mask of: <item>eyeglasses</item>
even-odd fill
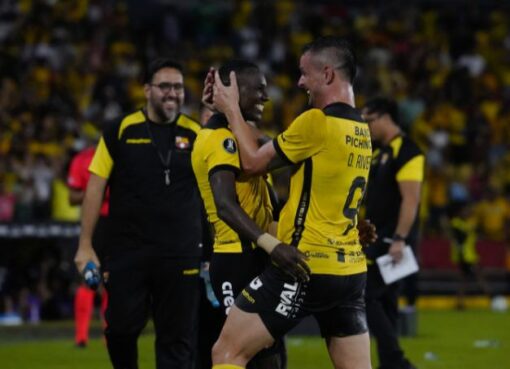
[[[163,83],[155,84],[151,84],[149,85],[155,87],[159,88],[162,93],[166,94],[172,91],[173,90],[176,92],[182,92],[184,89],[184,85],[181,83],[177,83],[161,82]]]

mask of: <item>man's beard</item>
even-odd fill
[[[157,115],[160,121],[164,123],[169,122],[173,122],[179,113],[180,111],[180,104],[178,100],[176,99],[165,99],[168,100],[172,100],[176,103],[176,108],[171,111],[168,111],[164,109],[163,105],[166,101],[161,101],[161,103],[157,104],[153,104],[155,114]]]

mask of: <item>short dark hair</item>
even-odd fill
[[[388,98],[382,97],[378,97],[371,99],[365,104],[363,109],[367,111],[368,114],[378,114],[382,115],[387,113],[393,121],[397,124],[399,124],[399,111],[397,103],[393,100]]]
[[[322,36],[307,44],[303,48],[302,53],[310,52],[314,54],[319,54],[329,50],[331,52],[326,55],[329,59],[328,62],[332,63],[335,69],[342,70],[351,84],[353,83],[357,73],[357,69],[356,65],[357,63],[355,55],[347,41],[341,38],[333,36]]]
[[[154,75],[160,70],[164,68],[172,68],[178,70],[183,75],[183,69],[182,65],[178,62],[172,59],[168,58],[157,58],[149,63],[144,76],[144,83],[150,83],[152,80]]]
[[[219,69],[219,75],[221,80],[224,85],[230,85],[230,72],[235,71],[236,75],[255,72],[260,72],[260,69],[255,63],[240,59],[232,59],[223,64]]]

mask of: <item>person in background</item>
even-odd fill
[[[375,98],[367,102],[362,110],[363,117],[368,124],[372,141],[377,145],[373,154],[366,197],[366,217],[377,227],[378,241],[367,249],[367,262],[368,266],[367,283],[365,294],[367,319],[370,333],[376,340],[379,359],[379,369],[410,369],[415,367],[405,357],[398,340],[398,309],[399,283],[385,284],[375,261],[378,256],[390,254],[397,264],[402,258],[405,245],[416,246],[418,239],[418,212],[421,196],[421,189],[424,176],[425,157],[414,142],[409,139],[401,130],[398,124],[398,108],[394,101],[384,98]]]
[[[460,281],[457,293],[457,309],[461,310],[465,308],[465,293],[467,282],[470,277],[474,277],[482,291],[486,296],[490,296],[490,292],[481,270],[478,264],[479,256],[476,249],[477,235],[477,230],[476,218],[474,217],[473,210],[467,202],[461,204],[457,204],[454,216],[450,219],[450,231],[449,233],[451,245],[451,253],[452,261],[456,266],[459,272]]]
[[[95,152],[95,147],[99,138],[99,132],[89,123],[84,126],[83,132],[88,146],[74,156],[71,162],[67,179],[67,183],[69,188],[69,203],[76,206],[82,204],[85,194],[86,187],[90,177],[90,173],[88,169]],[[94,303],[96,292],[84,283],[81,283],[76,290],[74,301],[75,343],[77,347],[86,347],[89,339],[89,330],[94,308]],[[108,244],[107,230],[108,202],[109,198],[107,189],[101,207],[99,219],[95,228],[93,238],[93,244],[95,252],[99,259],[103,276],[105,281],[107,278],[107,259],[106,259]],[[98,292],[101,297],[101,306],[100,311],[104,326],[106,320],[104,320],[108,297],[106,289],[101,286]]]
[[[106,314],[107,326],[105,332],[110,359],[115,369],[134,369],[138,367],[137,340],[151,313],[154,320],[156,361],[157,369],[187,369],[191,368],[194,349],[199,298],[199,276],[202,247],[202,209],[200,196],[191,165],[191,152],[200,124],[181,112],[185,96],[183,69],[179,63],[165,58],[159,58],[150,63],[147,69],[143,88],[146,101],[145,107],[127,115],[105,128],[89,168],[91,174],[83,202],[82,225],[79,247],[74,261],[80,272],[90,260],[99,265],[99,260],[93,249],[92,235],[98,218],[107,183],[110,190],[108,229],[110,241],[108,256],[108,279],[105,283],[109,298]]]

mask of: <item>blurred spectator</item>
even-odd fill
[[[70,194],[70,190],[67,184],[67,168],[64,167],[61,162],[57,161],[55,163],[55,170],[57,174],[52,184],[52,190],[53,196],[52,196],[51,219],[55,221],[66,222],[78,222],[80,218],[80,206],[76,205],[71,205],[69,201]]]
[[[14,217],[15,205],[15,198],[14,194],[7,189],[7,185],[3,182],[4,183],[0,183],[0,222],[8,222],[12,221]]]
[[[490,296],[489,289],[478,264],[479,258],[476,248],[477,235],[476,234],[476,220],[473,216],[473,213],[469,203],[458,203],[450,223],[451,255],[453,263],[457,266],[459,272],[460,282],[457,293],[457,309],[464,309],[465,305],[464,301],[468,278],[475,277],[479,286],[485,295]]]
[[[475,215],[478,223],[481,236],[486,239],[494,241],[504,241],[508,240],[508,231],[510,223],[510,202],[495,188],[488,187],[485,192],[483,199],[478,203],[475,209]]]

